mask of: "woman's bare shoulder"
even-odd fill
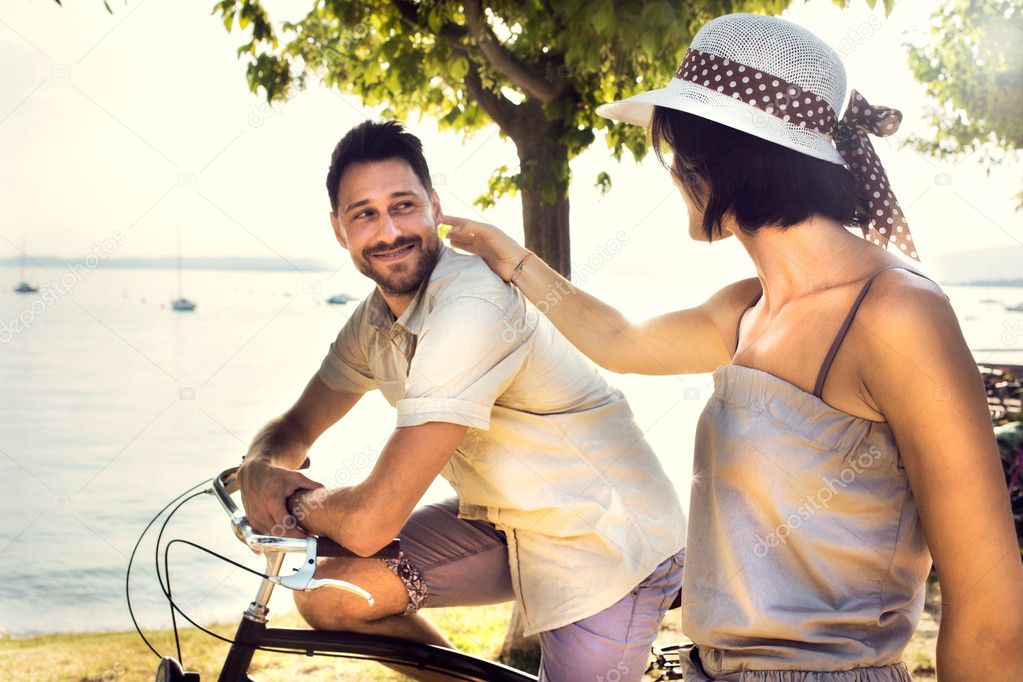
[[[901,269],[884,272],[874,282],[857,313],[854,326],[860,329],[858,348],[868,374],[878,375],[890,383],[899,368],[915,367],[919,372],[901,372],[909,377],[925,375],[939,377],[975,373],[976,369],[955,313],[948,298],[936,283],[918,274]]]
[[[857,321],[873,329],[887,329],[894,333],[912,334],[915,328],[931,330],[952,325],[958,330],[955,314],[948,298],[937,283],[913,271],[900,268],[883,272],[874,281],[857,314]]]
[[[740,311],[744,308],[761,293],[761,284],[759,278],[753,277],[731,283],[720,289],[707,299],[701,307],[715,320],[728,321],[733,325]]]
[[[700,307],[706,317],[713,323],[727,350],[729,358],[734,347],[736,326],[743,309],[761,293],[760,279],[754,277],[731,283],[720,289],[705,301]]]

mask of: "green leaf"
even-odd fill
[[[640,42],[641,46],[647,57],[653,60],[657,59],[662,43],[659,36],[652,32],[648,32],[643,34]]]
[[[428,14],[427,21],[430,28],[434,33],[439,33],[443,27],[444,19],[441,13],[441,10],[437,8],[431,8]]]
[[[388,74],[386,80],[386,87],[396,96],[400,96],[401,92],[401,84],[400,75],[397,69],[392,68],[388,70]]]
[[[449,66],[449,72],[452,78],[458,81],[462,81],[468,73],[469,69],[469,61],[464,57],[458,56],[452,60]]]
[[[606,33],[614,22],[615,9],[613,0],[601,0],[594,4],[590,11],[590,21],[597,33],[602,34]]]

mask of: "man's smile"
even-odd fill
[[[415,243],[410,243],[390,250],[373,253],[371,257],[376,260],[387,263],[394,262],[401,260],[412,253],[416,245]]]

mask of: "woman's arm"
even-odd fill
[[[939,682],[1017,681],[1023,673],[1023,569],[983,385],[952,308],[936,286],[905,273],[877,282],[860,313],[864,386],[893,429],[941,583],[943,608],[937,648]]]
[[[668,313],[640,323],[632,323],[618,310],[581,290],[494,226],[445,215],[443,221],[454,226],[447,236],[453,246],[481,256],[494,271],[506,281],[512,281],[528,299],[544,313],[568,340],[598,365],[614,372],[662,375],[708,372],[730,361],[736,314],[754,295],[759,285],[756,280],[745,280],[725,288],[703,304],[694,308]]]

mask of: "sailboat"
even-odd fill
[[[197,304],[182,296],[181,289],[181,272],[182,268],[181,253],[181,230],[180,223],[178,223],[177,238],[177,282],[178,298],[172,301],[172,309],[176,311],[193,311]]]
[[[13,289],[17,293],[37,293],[39,288],[30,286],[25,278],[25,242],[23,238],[22,242],[21,255],[20,281],[18,286]]]

